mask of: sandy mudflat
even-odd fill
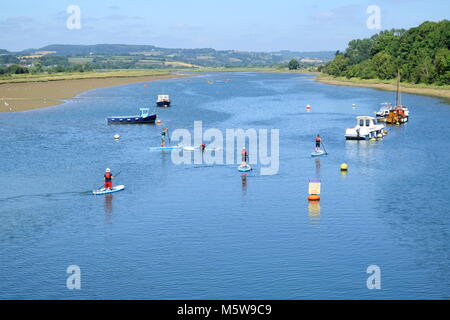
[[[384,82],[376,83],[366,82],[362,80],[359,82],[351,81],[347,81],[339,79],[335,79],[330,77],[317,77],[316,79],[318,82],[335,85],[348,86],[353,86],[373,88],[383,90],[392,91],[396,91],[396,85],[389,83],[382,83]],[[414,94],[434,96],[443,98],[447,100],[450,99],[450,90],[445,88],[441,89],[430,88],[416,87],[406,87],[401,84],[401,92]]]
[[[35,82],[13,83],[0,84],[0,112],[15,112],[57,105],[63,103],[62,99],[69,99],[84,91],[92,89],[131,83],[177,78],[187,76],[183,75],[169,74],[171,75],[157,75],[149,76],[105,78],[78,79],[72,80],[61,80],[42,82]]]

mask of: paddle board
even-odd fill
[[[238,168],[238,171],[243,172],[247,172],[252,170],[251,166],[247,164],[248,165],[244,166],[240,165]]]
[[[318,150],[320,151],[315,152],[317,151],[313,151],[311,154],[312,157],[315,157],[324,155],[328,154],[324,151],[322,150]]]
[[[177,145],[175,146],[159,147],[149,147],[150,150],[163,150],[178,149],[182,148],[181,146]]]
[[[189,151],[194,151],[200,148],[201,147],[186,146],[188,147],[183,147],[184,150]]]
[[[107,189],[103,188],[91,191],[95,195],[101,195],[105,194],[112,193],[124,190],[125,186],[123,185],[117,185],[111,189]]]

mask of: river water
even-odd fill
[[[402,102],[410,107],[410,122],[403,126],[389,127],[389,134],[380,142],[345,142],[344,129],[355,126],[357,115],[373,115],[383,101],[394,101],[395,93],[371,89],[320,84],[307,75],[248,73],[218,73],[187,78],[150,82],[147,90],[142,83],[91,90],[67,101],[63,105],[25,112],[0,114],[0,299],[15,299],[233,299],[448,299],[450,295],[449,267],[450,249],[449,126],[450,106],[435,98],[403,93]],[[193,129],[194,120],[202,120],[204,129],[280,129],[280,168],[276,175],[260,175],[260,165],[255,164],[252,172],[245,176],[236,171],[236,165],[173,164],[170,152],[151,151],[147,147],[159,145],[161,127]],[[153,106],[155,95],[163,92],[171,94],[173,107],[157,110],[163,125],[106,125],[106,116],[137,113],[140,106]],[[120,174],[114,183],[127,185],[124,191],[108,196],[93,196],[89,191],[101,185],[105,167]],[[75,264],[81,269],[81,291],[66,288],[67,267]],[[307,202],[308,180],[321,178],[321,201],[315,204]],[[370,264],[381,269],[381,289],[368,290],[366,283]],[[310,158],[317,132],[321,135],[329,155],[318,159]],[[347,175],[340,174],[339,166],[344,161],[350,166]],[[121,139],[114,142],[113,134],[121,134]],[[310,113],[305,110],[307,103],[313,107]]]

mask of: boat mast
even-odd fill
[[[397,70],[397,85],[396,102],[396,106],[400,106],[401,101],[400,100],[400,71],[398,67]]]

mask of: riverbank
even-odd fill
[[[391,91],[397,91],[396,80],[387,80],[371,79],[367,80],[361,79],[348,79],[344,77],[335,77],[319,74],[316,78],[317,82],[334,85],[347,86],[353,86],[373,88],[382,90]],[[408,93],[438,97],[450,100],[450,86],[441,86],[421,84],[415,84],[401,83],[400,88],[401,92]]]
[[[198,72],[210,73],[215,72],[248,72],[271,73],[285,73],[304,74],[319,75],[319,72],[311,71],[307,69],[290,70],[286,68],[274,68],[254,67],[243,67],[239,68],[199,68],[191,71]]]
[[[99,88],[139,82],[161,80],[184,77],[188,75],[175,74],[165,71],[115,71],[111,72],[97,72],[87,73],[59,74],[40,76],[17,77],[10,79],[0,79],[0,112],[16,112],[41,108],[62,104],[64,99],[69,99],[84,91]]]

